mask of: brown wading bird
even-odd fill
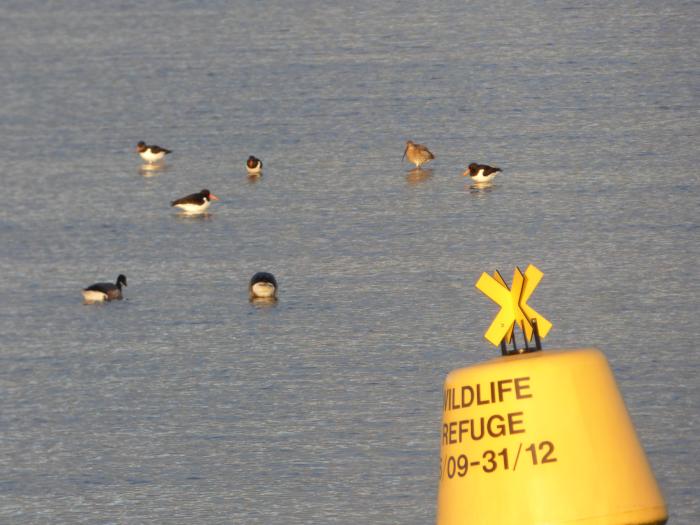
[[[434,156],[426,146],[420,144],[416,144],[410,140],[406,142],[406,147],[402,159],[406,158],[418,168],[423,164],[435,158]]]

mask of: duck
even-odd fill
[[[263,164],[261,160],[251,155],[248,159],[246,163],[246,168],[249,175],[258,175],[262,173]]]
[[[435,158],[433,154],[425,145],[417,144],[410,140],[406,142],[406,147],[402,159],[407,158],[409,162],[415,164],[416,168],[420,168],[424,164]]]
[[[117,279],[115,284],[107,282],[102,282],[93,284],[82,290],[83,297],[86,303],[101,302],[115,300],[120,300],[123,298],[122,291],[122,286],[127,286],[127,279],[124,274],[120,274]]]
[[[275,278],[271,273],[265,272],[257,272],[252,277],[249,284],[249,295],[251,300],[260,298],[263,299],[271,299],[276,300],[277,296],[277,282]]]
[[[155,145],[147,145],[145,142],[141,141],[137,143],[136,149],[139,154],[143,160],[149,163],[153,163],[161,161],[166,155],[171,153],[171,150]]]
[[[473,181],[478,183],[485,182],[490,182],[498,173],[502,171],[500,168],[487,165],[484,164],[470,163],[467,169],[463,174],[463,176],[469,176]]]
[[[212,200],[221,200],[207,189],[202,189],[200,192],[191,194],[171,202],[171,206],[180,208],[186,213],[202,213],[208,208]]]

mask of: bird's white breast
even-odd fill
[[[145,151],[140,153],[141,158],[148,162],[155,162],[160,160],[164,158],[165,152],[162,151],[158,153],[153,153],[149,148]]]
[[[471,177],[473,181],[478,182],[487,182],[494,178],[497,172],[494,172],[488,175],[484,175],[484,169],[480,169],[477,173],[477,174]]]
[[[107,294],[99,291],[93,290],[83,290],[82,292],[85,302],[104,302],[107,298]]]
[[[187,213],[200,213],[207,209],[211,202],[207,200],[202,205],[197,204],[187,203],[176,204],[175,206],[181,209]]]
[[[268,298],[273,296],[275,292],[275,288],[272,284],[263,282],[257,282],[252,287],[252,291],[253,295],[263,298]]]

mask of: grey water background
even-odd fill
[[[3,205],[0,209],[0,523],[322,523],[423,524],[435,521],[443,379],[450,370],[484,361],[499,354],[482,336],[498,308],[473,287],[481,272],[536,264],[545,274],[530,303],[555,324],[545,348],[599,347],[607,355],[676,524],[700,522],[698,309],[699,303],[698,2],[347,2],[96,2],[28,0],[0,3],[0,150]],[[120,272],[128,276],[125,301],[99,306],[82,305],[81,288],[96,281],[114,281]],[[251,305],[246,282],[259,269],[274,272],[280,283],[280,301],[274,308]],[[220,197],[203,220],[179,217],[168,201],[206,187]],[[139,139],[174,149],[164,170],[144,171],[133,147]],[[487,191],[471,188],[461,173],[471,160],[497,165],[504,171]],[[427,144],[438,157],[421,176],[400,160],[407,139]],[[249,182],[243,164],[250,153],[264,159],[264,177]]]

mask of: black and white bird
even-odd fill
[[[475,182],[490,182],[498,173],[502,171],[500,168],[483,164],[471,163],[463,174],[464,176],[468,176]]]
[[[251,300],[258,298],[269,299],[276,299],[277,289],[277,282],[275,278],[271,273],[265,272],[259,272],[254,274],[250,281],[249,288],[249,295]]]
[[[171,153],[171,150],[166,149],[156,145],[147,145],[144,141],[139,141],[136,147],[137,152],[138,152],[143,160],[149,163],[153,163],[161,161],[167,154]]]
[[[127,286],[127,280],[125,275],[120,274],[117,279],[115,284],[104,282],[96,283],[82,290],[82,294],[85,301],[87,303],[101,302],[115,300],[120,300],[123,298],[122,293],[122,286]]]
[[[204,212],[209,206],[212,200],[219,200],[219,198],[213,194],[207,189],[202,189],[200,192],[189,195],[173,201],[171,202],[171,206],[181,208],[185,213],[194,214]]]
[[[258,175],[262,173],[263,164],[261,160],[253,156],[249,156],[249,157],[246,163],[246,168],[249,175]]]

